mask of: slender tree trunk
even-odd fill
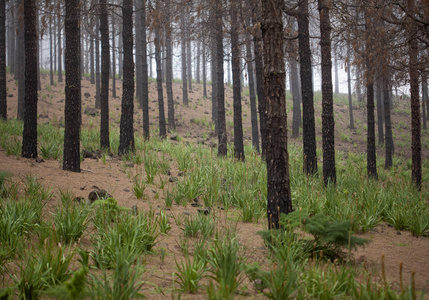
[[[119,27],[118,38],[118,73],[119,79],[122,79],[123,77],[123,41],[122,37],[123,27],[121,23]]]
[[[65,125],[64,142],[63,169],[75,172],[80,172],[80,147],[81,103],[80,59],[80,19],[79,0],[66,0],[66,6],[65,29],[65,68],[66,74],[65,97]]]
[[[223,44],[223,19],[222,4],[222,0],[216,0],[215,3],[216,10],[215,14],[216,18],[216,47],[217,51],[216,55],[217,91],[217,105],[218,145],[218,156],[223,157],[227,155],[227,133],[226,128],[225,107],[224,84],[224,74],[223,63],[224,59]]]
[[[61,17],[60,8],[58,8],[58,17],[57,15],[58,20],[57,24],[58,38],[58,83],[63,82],[63,78],[62,73],[63,69],[62,62],[62,46],[61,48],[62,42],[62,36],[61,32],[62,28],[61,23]],[[91,51],[92,56],[91,61],[93,64],[93,54]]]
[[[26,2],[22,0],[18,0],[18,13],[17,28],[18,32],[17,51],[18,52],[16,56],[17,60],[15,63],[17,67],[18,91],[18,105],[17,118],[24,121],[25,99],[25,59],[24,24],[23,19],[24,21],[24,2]]]
[[[350,56],[351,54],[350,45],[348,45],[348,53],[347,68],[347,72],[348,92],[348,96],[349,108],[349,112],[350,128],[353,129],[355,128],[354,125],[353,111],[352,98],[351,79],[351,71]],[[372,90],[373,88],[373,83],[372,85]]]
[[[338,65],[338,58],[337,47],[334,47],[334,57],[335,75],[334,73],[335,79],[335,94],[339,94],[339,82]]]
[[[100,136],[100,149],[110,149],[109,132],[109,84],[110,62],[110,54],[109,31],[107,6],[106,0],[100,0],[100,23],[101,45],[101,86],[100,95],[101,113]]]
[[[111,16],[112,28],[112,97],[115,98],[117,97],[116,92],[116,32],[115,15],[113,12]]]
[[[301,118],[300,100],[299,95],[298,69],[298,64],[295,58],[290,58],[291,89],[293,101],[293,111],[292,134],[292,138],[298,138]]]
[[[133,9],[132,0],[124,0],[122,8],[123,22],[123,51],[124,55],[123,62],[123,86],[122,109],[120,124],[120,133],[119,156],[135,150],[133,123],[134,109],[133,99],[134,101],[134,72],[133,49]]]
[[[326,185],[330,182],[336,184],[335,150],[334,129],[333,101],[332,84],[332,77],[331,72],[332,68],[331,51],[331,28],[329,12],[328,0],[318,0],[318,6],[320,17],[321,47],[322,65],[322,133],[323,155],[323,173],[324,181]]]
[[[96,110],[101,108],[100,85],[100,35],[99,29],[100,25],[100,21],[99,16],[96,16],[96,20],[95,39],[95,49],[96,47],[95,56],[95,69],[96,75],[95,73],[96,81],[96,97],[95,106]],[[99,3],[99,0],[96,0],[97,3]]]
[[[429,109],[426,113],[426,108],[429,104],[428,90],[427,79],[424,77],[422,77],[422,102],[423,120],[423,129],[427,129],[427,120],[429,117]]]
[[[411,104],[412,120],[412,181],[420,191],[422,182],[422,171],[421,148],[421,118],[420,111],[419,88],[418,57],[418,42],[415,34],[417,30],[417,25],[415,20],[409,17],[407,26],[408,32],[409,71],[410,79]],[[414,0],[408,0],[407,2],[409,11],[413,17],[415,13]]]
[[[377,108],[377,115],[378,141],[380,145],[383,145],[385,140],[384,133],[384,107],[383,103],[382,84],[382,79],[378,73],[378,77],[376,81],[376,88]]]
[[[251,110],[251,116],[252,138],[252,143],[257,152],[260,153],[259,141],[258,122],[257,110],[256,101],[255,86],[253,72],[254,74],[252,51],[250,34],[246,31],[246,55],[248,71],[249,89],[249,94]],[[250,17],[246,25],[250,27]]]
[[[50,52],[50,85],[53,86],[54,84],[54,79],[53,58],[53,44],[52,27],[52,20],[49,20],[49,34]]]
[[[231,17],[231,44],[232,62],[233,84],[233,97],[234,119],[234,158],[244,162],[245,158],[243,140],[242,115],[241,96],[240,53],[240,49],[238,33],[239,28],[238,19],[238,13],[237,4],[235,1],[231,1],[230,5],[231,5],[230,11]]]
[[[149,129],[149,110],[148,87],[148,72],[147,51],[147,47],[146,24],[146,0],[142,0],[142,11],[141,17],[142,35],[142,95],[143,99],[142,104],[143,126],[143,134],[146,140],[148,140],[150,136]]]
[[[212,90],[212,95],[211,93],[212,101],[212,122],[214,123],[215,127],[215,134],[217,135],[218,127],[218,123],[217,112],[218,114],[217,105],[217,95],[218,91],[217,76],[217,59],[216,61],[217,53],[216,36],[216,32],[217,31],[213,30],[211,42],[211,68]],[[215,23],[216,21],[213,16],[212,21],[213,27],[215,27]],[[213,15],[214,17],[214,12],[213,11]]]
[[[297,19],[298,23],[299,39],[299,51],[301,67],[300,72],[302,96],[303,116],[303,136],[304,172],[307,174],[313,174],[317,172],[317,162],[315,128],[314,106],[313,97],[313,83],[310,42],[309,37],[309,23],[308,0],[304,0],[300,2],[298,15]]]
[[[206,50],[205,39],[203,35],[202,50],[202,68],[203,86],[203,97],[206,98],[207,98],[207,89],[206,82],[207,78],[206,69]]]
[[[280,0],[262,1],[263,14],[262,12],[262,29],[264,56],[264,86],[266,98],[266,116],[267,146],[266,151],[267,173],[267,213],[269,229],[280,227],[279,221],[281,212],[287,214],[292,211],[292,206],[289,176],[289,168],[287,144],[287,122],[285,92],[285,68],[283,60],[284,56],[283,49],[283,30],[282,15],[280,9],[283,1]]]
[[[192,59],[191,40],[189,25],[190,26],[189,16],[187,16],[185,17],[186,21],[186,25],[187,27],[185,33],[186,31],[186,44],[187,48],[186,52],[187,58],[187,72],[189,88],[189,91],[192,91],[193,87],[192,86],[192,78],[193,80],[192,71]]]
[[[57,18],[56,19],[54,15],[53,20],[53,44],[54,48],[53,53],[53,58],[54,72],[57,72],[57,43],[56,45],[57,37],[57,26],[56,22]]]
[[[265,159],[266,155],[267,142],[266,123],[266,118],[265,111],[266,113],[265,102],[264,80],[263,76],[264,72],[263,62],[262,47],[261,31],[258,26],[260,25],[261,15],[261,8],[258,0],[253,0],[253,5],[256,12],[252,14],[253,18],[253,24],[255,28],[254,41],[255,66],[256,76],[257,93],[258,101],[258,105],[260,124],[261,142],[262,154],[262,158]]]
[[[183,104],[187,106],[188,104],[188,99],[187,80],[187,67],[186,60],[187,62],[186,55],[186,36],[187,36],[186,32],[185,15],[185,11],[183,10],[181,14],[181,44],[182,66],[182,92]]]
[[[166,138],[166,125],[164,107],[163,93],[162,78],[161,52],[160,29],[160,25],[155,27],[155,41],[154,39],[155,47],[155,58],[157,69],[157,87],[158,95],[159,117],[159,134],[161,138]],[[157,9],[160,9],[158,1],[157,2]]]
[[[135,33],[136,37],[135,46],[135,60],[136,64],[135,65],[136,73],[135,78],[136,76],[136,97],[138,100],[139,106],[142,107],[142,102],[143,98],[142,93],[142,40],[142,34],[143,28],[141,24],[141,14],[143,13],[141,5],[142,5],[142,1],[136,1],[135,4],[136,11],[135,24],[136,28]]]
[[[7,98],[6,91],[7,93],[6,86],[6,5],[5,0],[0,0],[0,119],[7,120]]]
[[[37,15],[36,0],[26,0],[24,4],[25,52],[25,98],[24,121],[24,126],[22,144],[22,156],[28,158],[36,158],[38,154],[37,153],[37,103],[38,99],[37,84],[37,76],[33,76],[37,73],[37,24],[36,26]]]
[[[8,8],[9,12],[8,19],[8,45],[7,49],[8,53],[8,64],[10,68],[10,74],[15,74],[15,50],[16,38],[15,31],[16,33],[15,27],[16,29],[15,18],[15,1],[13,0],[14,1],[9,1],[9,5]]]
[[[172,30],[171,23],[171,5],[170,0],[166,0],[165,5],[166,5],[165,9],[166,15],[165,20],[166,18],[166,26],[165,33],[166,39],[165,43],[166,53],[166,59],[165,63],[166,67],[166,85],[167,93],[168,115],[168,126],[171,131],[176,129],[174,113],[174,104],[172,83],[173,81],[173,64],[172,47],[171,34]]]
[[[393,139],[391,123],[390,104],[389,94],[388,89],[389,91],[389,85],[387,75],[383,74],[382,82],[383,90],[384,110],[385,132],[385,169],[389,169],[392,165],[392,158],[394,150],[393,147]]]
[[[200,49],[201,45],[199,38],[197,41],[197,48],[196,65],[196,81],[199,85],[200,83],[200,66],[201,48]]]

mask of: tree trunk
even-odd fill
[[[141,5],[142,5],[142,1],[136,1],[135,4],[136,13],[135,22],[135,34],[136,38],[135,45],[135,64],[136,76],[135,74],[136,80],[136,97],[138,101],[140,107],[142,107],[142,102],[143,98],[142,93],[142,44],[142,32],[143,28],[141,24],[141,14],[143,13]]]
[[[185,15],[185,11],[184,8],[181,14],[181,52],[182,58],[181,56],[182,68],[182,93],[183,103],[186,107],[188,104],[188,100],[187,79],[187,67],[186,60],[187,62],[186,55],[186,32]]]
[[[94,58],[95,60],[94,37],[94,31],[93,20],[92,18],[90,25],[91,24],[90,44],[90,80],[91,84],[95,84],[95,63]]]
[[[142,43],[142,102],[143,127],[143,134],[145,139],[148,140],[150,136],[149,127],[149,110],[148,87],[148,71],[147,52],[147,48],[146,25],[146,0],[142,0],[142,12],[140,16],[141,17]]]
[[[267,213],[269,229],[280,227],[279,220],[281,213],[287,214],[292,211],[292,206],[289,175],[289,168],[287,144],[287,122],[285,92],[285,68],[283,60],[284,56],[283,49],[283,30],[282,15],[280,9],[283,1],[280,0],[262,1],[262,30],[264,53],[264,86],[266,98],[266,116],[267,146],[266,151],[267,173]]]
[[[8,18],[8,45],[7,49],[8,55],[8,64],[10,68],[10,74],[15,74],[15,49],[16,37],[15,33],[16,31],[15,29],[16,25],[14,21],[15,21],[15,1],[9,1],[8,9],[9,13]]]
[[[212,91],[211,95],[212,99],[212,122],[214,123],[215,127],[215,134],[217,135],[218,126],[217,109],[217,93],[218,89],[217,80],[217,59],[216,61],[217,53],[216,36],[216,32],[217,31],[213,30],[211,41],[211,71],[212,87]],[[211,24],[213,24],[213,28],[215,28],[215,24],[216,20],[213,16]],[[214,17],[214,13],[213,11],[213,15]]]
[[[428,90],[427,79],[424,77],[422,77],[422,103],[423,121],[423,129],[427,130],[427,120],[429,117],[429,111],[426,112],[426,108],[429,104]]]
[[[166,125],[164,107],[163,91],[162,80],[162,76],[161,53],[160,28],[160,22],[155,28],[155,37],[154,41],[155,47],[155,56],[157,75],[157,86],[158,96],[159,118],[159,132],[160,138],[166,138]],[[157,9],[160,9],[158,1],[157,2]]]
[[[223,21],[222,0],[216,0],[215,3],[216,10],[215,14],[216,18],[216,47],[217,51],[216,55],[217,91],[217,119],[218,131],[217,129],[218,137],[218,156],[223,157],[227,156],[227,133],[226,129],[225,106],[224,83],[224,74],[223,63],[224,59],[223,42]]]
[[[207,98],[207,90],[206,81],[207,77],[206,70],[206,50],[205,39],[203,35],[202,50],[202,68],[203,86],[203,97],[206,98]]]
[[[383,103],[382,84],[382,79],[380,75],[381,74],[378,74],[376,82],[376,93],[375,93],[377,100],[377,119],[378,137],[379,145],[383,145],[385,140],[384,133],[384,107]]]
[[[172,47],[171,34],[172,30],[171,23],[171,5],[170,0],[166,0],[165,5],[166,5],[165,10],[166,14],[165,19],[166,19],[165,30],[166,42],[165,40],[166,55],[166,59],[165,63],[166,67],[166,85],[167,93],[168,115],[168,126],[170,130],[176,130],[174,111],[174,104],[172,83],[173,81],[173,64]]]
[[[24,3],[24,17],[25,39],[25,98],[24,121],[24,126],[22,144],[22,156],[28,158],[37,158],[37,103],[38,99],[37,82],[37,61],[37,24],[36,26],[37,15],[36,0],[26,0]]]
[[[80,172],[80,148],[81,92],[80,69],[80,19],[79,0],[66,0],[66,6],[65,29],[65,37],[66,41],[65,48],[65,68],[66,74],[65,97],[65,125],[64,142],[63,169],[75,172]]]
[[[410,81],[411,102],[412,120],[412,181],[419,190],[421,189],[422,177],[421,145],[421,122],[419,92],[418,49],[418,42],[415,34],[417,30],[417,25],[415,21],[412,17],[408,17],[408,34],[409,69]],[[413,17],[415,13],[414,0],[408,0],[408,10]]]
[[[298,70],[298,64],[295,58],[291,57],[290,59],[291,89],[293,101],[293,111],[292,134],[292,138],[298,138],[301,118],[301,111],[299,93]]]
[[[186,44],[187,48],[186,52],[187,58],[187,72],[189,88],[189,91],[192,91],[193,87],[192,86],[192,56],[191,43],[190,28],[189,30],[190,24],[189,17],[188,15],[184,18],[186,18],[186,23],[187,27],[185,33],[186,31]]]
[[[264,88],[264,80],[263,76],[264,72],[263,62],[262,47],[261,31],[259,27],[261,18],[261,8],[258,0],[253,0],[252,3],[256,12],[252,14],[254,29],[255,27],[254,42],[255,66],[257,91],[258,105],[260,124],[261,143],[262,153],[262,158],[265,159],[266,155],[267,142],[266,123],[265,93]]]
[[[122,79],[123,77],[123,41],[122,37],[123,33],[123,27],[121,23],[119,27],[118,38],[118,73],[119,79]]]
[[[63,69],[62,62],[62,46],[61,48],[62,42],[62,36],[61,31],[62,29],[61,24],[61,20],[60,5],[58,5],[58,17],[57,15],[58,20],[57,24],[58,38],[58,83],[63,82],[63,78],[62,73]],[[93,63],[93,53],[91,52],[92,56],[91,59],[92,65]],[[93,75],[93,71],[92,69],[92,73]]]
[[[17,50],[17,54],[16,56],[17,60],[15,63],[17,67],[17,71],[18,89],[18,103],[17,118],[24,121],[25,91],[25,55],[24,22],[21,21],[24,20],[24,2],[26,2],[22,0],[18,0],[18,14],[17,27],[18,33]]]
[[[7,101],[6,77],[6,9],[5,0],[0,0],[0,119],[7,120]],[[36,53],[37,56],[37,50]]]
[[[200,84],[200,66],[201,48],[200,49],[201,45],[199,38],[197,41],[197,48],[196,65],[196,80],[197,84]]]
[[[52,27],[52,20],[53,19],[49,20],[49,34],[50,52],[50,85],[53,86],[54,84],[54,79],[53,58],[53,44]]]
[[[238,33],[239,28],[238,19],[238,13],[237,4],[235,1],[231,1],[230,5],[231,23],[231,48],[232,58],[233,92],[234,123],[234,158],[243,162],[245,158],[243,140],[242,115],[241,96],[241,92],[240,49]]]
[[[53,59],[54,73],[57,72],[57,43],[56,45],[57,37],[57,27],[56,20],[57,20],[54,15],[53,20],[53,47],[54,45],[53,54]]]
[[[133,9],[132,0],[124,0],[122,9],[123,19],[123,51],[124,55],[123,60],[123,88],[122,107],[120,125],[120,133],[119,156],[135,150],[133,123],[134,109],[134,72],[133,49]]]
[[[338,66],[338,58],[337,49],[338,48],[334,47],[334,57],[335,75],[334,73],[335,79],[335,94],[339,94],[339,83]]]
[[[100,25],[100,21],[99,16],[96,16],[95,40],[95,46],[96,50],[95,53],[96,59],[95,57],[96,81],[96,97],[95,106],[96,110],[101,108],[100,95],[100,39],[99,41],[100,36],[99,29]],[[96,0],[97,3],[99,3],[99,0]]]
[[[353,129],[355,128],[354,125],[353,111],[352,98],[351,79],[351,71],[350,56],[351,54],[350,45],[348,45],[348,53],[347,68],[347,72],[348,92],[348,96],[349,108],[349,112],[350,128]],[[372,90],[373,88],[373,83],[372,85]]]
[[[331,51],[331,28],[329,12],[328,0],[318,0],[318,7],[320,18],[320,22],[321,42],[320,40],[322,61],[321,65],[322,69],[322,134],[323,156],[323,175],[325,184],[326,186],[331,181],[334,185],[336,182],[335,151],[334,128],[333,100],[332,83],[332,76],[331,72],[332,68]]]
[[[301,67],[300,71],[303,113],[303,138],[304,172],[309,175],[317,172],[317,162],[315,128],[314,106],[313,99],[313,82],[311,58],[311,51],[309,37],[309,25],[308,0],[304,0],[300,2],[298,15],[297,19],[298,23],[299,39],[299,51]]]
[[[111,17],[112,29],[112,97],[115,98],[117,97],[116,92],[116,30],[115,17],[115,13],[112,13]]]
[[[383,74],[382,82],[383,90],[384,111],[385,131],[385,169],[389,169],[392,165],[392,158],[394,150],[393,147],[393,139],[391,123],[390,104],[389,94],[388,89],[389,91],[389,85],[388,81],[387,74]]]
[[[110,54],[109,31],[108,17],[106,0],[100,0],[100,23],[101,45],[101,86],[100,95],[101,113],[100,136],[100,149],[110,149],[109,130],[109,84],[110,62]]]
[[[258,120],[256,102],[255,86],[253,72],[254,74],[252,51],[250,34],[246,31],[246,55],[248,71],[249,89],[249,94],[251,110],[251,116],[252,138],[252,142],[253,146],[258,153],[260,153],[259,143]],[[246,25],[251,26],[249,19]]]

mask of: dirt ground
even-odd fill
[[[59,202],[59,190],[72,192],[76,196],[87,197],[94,186],[105,189],[116,198],[121,206],[131,207],[136,204],[139,210],[146,210],[151,207],[156,210],[163,209],[164,201],[156,198],[156,186],[146,188],[146,200],[137,200],[133,194],[133,182],[127,175],[122,161],[114,159],[103,164],[102,160],[86,159],[81,163],[82,173],[75,173],[63,171],[58,161],[48,160],[42,163],[37,163],[32,160],[7,156],[4,150],[0,149],[0,170],[11,172],[17,181],[29,174],[36,176],[42,184],[52,190],[54,196],[47,206],[50,211]],[[384,254],[386,278],[399,289],[399,265],[403,263],[404,280],[408,283],[412,272],[415,272],[415,284],[417,289],[429,288],[429,238],[425,237],[414,238],[409,232],[398,232],[386,224],[382,224],[362,236],[371,240],[368,246],[353,253],[356,263],[373,270],[380,275],[381,258]],[[193,213],[197,208],[174,205],[168,213],[172,228],[169,234],[161,237],[156,249],[165,248],[166,254],[163,261],[160,254],[147,256],[147,280],[157,286],[145,285],[150,292],[149,299],[166,298],[159,291],[166,293],[172,288],[173,279],[171,275],[176,269],[175,260],[183,256],[179,246],[181,230],[174,221],[174,217],[186,213]],[[209,139],[208,143],[216,143],[216,138],[211,137],[210,128],[202,124],[203,120],[211,121],[210,100],[202,98],[202,86],[195,84],[193,92],[189,94],[190,103],[188,108],[181,104],[181,86],[174,83],[174,96],[176,101],[177,133],[185,139],[194,142],[205,134]],[[252,261],[264,262],[267,258],[267,250],[257,232],[266,228],[266,221],[262,220],[257,224],[232,221],[225,211],[214,211],[220,216],[220,220],[236,225],[238,236],[245,248],[246,256]],[[56,83],[54,87],[49,87],[49,77],[45,76],[42,82],[42,90],[39,94],[39,122],[43,123],[49,120],[57,120],[60,124],[64,117],[64,83]],[[335,104],[335,110],[337,115],[336,124],[336,150],[361,152],[366,150],[366,130],[359,134],[348,128],[348,108],[342,104]],[[8,81],[8,117],[16,117],[17,89],[13,81]],[[89,97],[82,96],[83,108],[94,106],[95,87],[85,78],[82,83],[82,95],[89,93]],[[150,88],[151,125],[155,127],[158,123],[157,116],[156,84],[151,81]],[[243,108],[245,140],[250,143],[250,105],[244,96]],[[410,137],[410,118],[399,112],[393,112],[393,124],[400,124],[407,129],[404,140]],[[110,97],[110,107],[111,117],[115,120],[120,111],[120,97],[114,99]],[[366,121],[364,108],[355,108],[355,116],[363,125]],[[232,88],[226,88],[227,111],[232,111]],[[136,108],[135,118],[137,131],[142,132],[141,123],[141,111]],[[93,117],[83,115],[83,123],[99,124],[99,116]],[[410,157],[410,151],[397,146],[395,155]],[[348,131],[351,141],[342,141],[340,133]],[[204,298],[202,294],[185,296],[190,299]],[[90,236],[82,238],[82,244],[90,243]],[[117,96],[121,95],[121,84],[118,80]],[[249,287],[250,293],[255,299],[260,297]],[[428,159],[428,147],[423,152],[423,159]],[[171,176],[177,176],[178,170],[173,167]],[[316,123],[318,136],[321,136],[321,127]],[[232,115],[227,114],[227,122],[232,122]],[[139,172],[136,166],[131,168],[130,172]],[[320,116],[321,106],[316,108],[316,113]],[[227,125],[230,140],[232,128]],[[379,155],[383,154],[383,149],[378,147]],[[298,139],[291,142],[301,143]],[[403,134],[398,131],[398,138]],[[177,183],[166,183],[171,186]],[[395,130],[399,130],[399,126],[395,126]],[[210,85],[207,91],[210,95]]]

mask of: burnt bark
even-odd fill
[[[54,60],[53,53],[54,53],[53,48],[53,44],[52,25],[52,20],[53,19],[49,20],[49,34],[50,52],[50,85],[53,86],[54,84],[54,67],[53,69]]]
[[[293,103],[293,110],[292,133],[292,138],[298,138],[299,134],[299,130],[301,121],[301,112],[299,92],[298,71],[298,64],[295,58],[290,58],[289,62],[290,68],[291,84],[291,88]]]
[[[321,65],[322,69],[322,136],[323,158],[323,177],[326,186],[329,182],[336,184],[335,150],[334,129],[333,98],[332,76],[331,41],[331,28],[329,12],[328,0],[318,0],[318,7],[320,18],[320,23],[321,41],[320,39],[322,61]]]
[[[66,6],[65,29],[65,37],[66,41],[65,48],[65,70],[66,74],[65,91],[65,125],[64,142],[63,169],[75,172],[80,172],[80,148],[81,104],[81,91],[80,68],[80,19],[79,0],[66,0]]]
[[[133,48],[133,9],[132,0],[124,0],[122,8],[123,24],[122,36],[123,40],[123,90],[120,126],[120,142],[118,152],[120,156],[129,152],[133,152],[135,148],[133,124],[134,108],[134,71]]]
[[[38,93],[37,88],[38,82],[36,74],[37,74],[37,58],[38,54],[37,49],[37,43],[38,39],[37,32],[37,15],[36,0],[26,0],[24,4],[25,52],[25,99],[24,120],[24,124],[22,144],[22,156],[28,158],[36,158],[38,154],[37,153],[37,109]]]
[[[58,83],[63,82],[63,78],[62,73],[63,69],[62,60],[62,32],[61,34],[62,28],[61,23],[62,19],[61,18],[60,5],[58,5],[58,14],[57,16],[58,20],[57,25],[57,29],[58,35],[57,33],[58,39]],[[91,62],[93,63],[93,56],[92,54]]]
[[[110,149],[109,132],[109,84],[110,62],[110,52],[109,33],[108,14],[106,4],[107,6],[106,0],[100,0],[100,23],[101,45],[101,84],[100,97],[101,113],[100,136],[100,149]]]
[[[217,92],[218,88],[217,83],[217,71],[216,73],[217,68],[216,59],[217,53],[216,38],[216,34],[215,30],[213,30],[211,40],[211,68],[212,90],[211,96],[212,104],[212,122],[214,123],[215,127],[215,134],[217,134],[218,127],[217,110]],[[213,18],[213,25],[214,23],[215,22]]]
[[[7,104],[6,91],[7,93],[6,86],[6,5],[5,0],[0,0],[0,119],[7,120]]]
[[[281,213],[287,214],[292,211],[292,206],[289,175],[289,166],[287,144],[287,122],[285,92],[285,68],[283,60],[284,56],[283,49],[283,30],[282,15],[280,9],[283,1],[280,0],[262,1],[262,31],[264,54],[264,87],[266,98],[266,122],[267,146],[266,151],[267,173],[267,213],[269,229],[280,227],[279,220]]]
[[[181,21],[180,19],[181,27],[181,52],[182,74],[182,92],[183,104],[187,106],[188,104],[188,100],[187,79],[187,71],[186,44],[186,34],[185,13],[184,8],[181,14]]]
[[[240,53],[240,49],[238,33],[238,13],[237,4],[235,1],[231,1],[230,5],[231,23],[231,42],[232,64],[233,88],[233,98],[234,120],[234,158],[244,162],[245,158],[243,140],[242,116],[241,95]]]
[[[348,45],[348,51],[347,70],[347,74],[348,92],[348,96],[349,110],[349,114],[350,128],[352,129],[356,128],[354,126],[353,107],[352,102],[352,97],[351,78],[351,71],[350,56],[351,54],[350,45]]]
[[[226,129],[225,106],[224,83],[224,72],[223,63],[224,59],[223,44],[223,19],[222,0],[215,0],[216,9],[215,13],[216,19],[216,57],[217,101],[217,123],[218,127],[217,131],[218,135],[218,156],[223,157],[227,155],[227,133]]]
[[[95,41],[95,62],[96,92],[95,106],[96,110],[101,108],[100,93],[100,63],[100,31],[99,33],[100,21],[99,16],[96,16]],[[99,0],[95,0],[97,4],[98,2],[99,4]]]
[[[173,78],[173,66],[172,45],[171,34],[172,30],[171,23],[171,5],[170,0],[166,0],[165,3],[166,7],[165,8],[166,15],[165,19],[167,20],[166,24],[165,33],[166,39],[165,43],[166,53],[166,59],[165,63],[166,67],[166,84],[167,94],[168,116],[168,127],[171,131],[176,129],[175,120],[174,107],[173,90],[172,86]]]
[[[202,70],[203,88],[203,97],[206,98],[207,98],[207,84],[206,79],[207,81],[206,66],[206,50],[205,39],[203,35],[202,50]]]
[[[379,75],[376,81],[376,86],[375,84],[376,89],[375,96],[376,94],[377,104],[377,117],[378,141],[379,145],[383,145],[385,141],[384,130],[384,106],[383,102],[382,83],[382,79]]]
[[[384,115],[385,127],[385,169],[389,169],[392,165],[392,158],[394,149],[393,140],[392,128],[391,121],[389,89],[389,81],[386,74],[383,74],[382,82],[383,92]]]
[[[429,111],[427,112],[426,113],[426,108],[429,104],[428,90],[427,79],[424,77],[422,77],[422,105],[423,123],[423,129],[427,129],[427,120],[429,117]]]
[[[116,92],[116,45],[116,34],[115,13],[112,13],[111,17],[112,31],[112,97],[115,98],[117,97]]]
[[[16,78],[18,81],[18,101],[17,118],[20,120],[24,120],[25,93],[25,56],[24,21],[24,0],[18,0],[17,33],[17,52],[15,64],[17,67],[16,73]]]
[[[156,77],[157,85],[158,98],[159,118],[159,135],[162,139],[166,137],[166,125],[164,107],[163,91],[162,80],[162,76],[161,53],[161,46],[160,27],[159,21],[155,28],[155,37],[154,41],[155,47],[155,57],[156,65],[157,79]],[[160,9],[158,1],[157,3],[157,9]]]
[[[148,140],[150,136],[149,127],[149,104],[148,93],[149,95],[148,88],[148,68],[147,47],[146,24],[146,0],[143,0],[142,3],[141,22],[142,37],[141,41],[142,45],[142,104],[143,126],[143,134],[145,139]]]
[[[309,25],[308,0],[304,0],[300,2],[297,19],[298,23],[299,52],[301,65],[300,72],[302,97],[303,117],[303,138],[304,172],[309,175],[317,172],[316,136],[315,131],[314,103],[313,100],[313,77],[311,59],[311,52],[309,36]]]

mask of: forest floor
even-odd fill
[[[37,177],[43,185],[50,188],[55,195],[46,206],[47,212],[54,211],[59,202],[59,191],[69,191],[76,196],[87,197],[94,186],[108,190],[115,198],[121,206],[130,207],[136,204],[140,212],[152,208],[156,211],[164,208],[164,202],[160,199],[157,185],[150,186],[147,190],[145,200],[137,200],[133,193],[133,181],[125,172],[123,163],[117,156],[105,164],[101,160],[85,159],[81,164],[82,173],[65,172],[61,168],[61,162],[51,159],[39,164],[33,160],[8,156],[0,148],[0,170],[11,172],[15,178],[23,178],[30,174]],[[408,282],[414,272],[416,290],[429,289],[429,238],[422,236],[418,238],[412,236],[410,232],[396,230],[386,223],[382,223],[373,230],[359,235],[372,241],[365,247],[352,252],[354,263],[369,269],[374,269],[375,279],[381,282],[381,258],[384,254],[385,274],[395,289],[400,289],[400,264],[403,263],[403,278]],[[182,137],[182,141],[171,143],[197,143],[199,139],[204,138],[206,147],[215,147],[218,139],[211,133],[211,101],[202,97],[202,84],[194,84],[189,96],[189,106],[185,107],[181,100],[181,84],[174,83],[173,90],[175,101],[177,131],[173,133]],[[145,279],[156,287],[144,285],[149,291],[144,293],[150,299],[163,299],[165,294],[170,293],[174,284],[171,274],[176,271],[175,261],[183,256],[179,239],[181,228],[175,222],[170,222],[172,228],[169,234],[161,236],[156,248],[165,248],[165,255],[147,255]],[[356,129],[349,129],[348,107],[346,103],[346,95],[336,95],[334,104],[336,127],[336,150],[347,152],[365,153],[366,149],[366,112],[364,104],[358,105],[353,108]],[[64,114],[64,83],[57,83],[53,86],[49,86],[49,75],[42,75],[42,89],[39,93],[38,111],[40,123],[51,122],[55,124],[63,124]],[[392,115],[395,146],[395,156],[411,157],[411,124],[409,99],[396,100]],[[267,259],[268,251],[257,232],[266,229],[267,223],[264,218],[255,223],[246,223],[239,221],[233,221],[237,229],[237,237],[245,249],[246,257],[263,265]],[[95,86],[85,77],[82,82],[82,112],[88,107],[93,108],[95,101]],[[156,82],[151,81],[149,85],[150,113],[151,127],[156,128],[158,123],[158,110],[156,88]],[[251,144],[250,105],[246,91],[243,97],[243,122],[245,143]],[[110,122],[117,122],[120,116],[122,85],[118,79],[117,84],[117,98],[110,97]],[[8,118],[16,116],[17,88],[11,78],[8,82]],[[232,108],[232,88],[226,87],[226,103],[228,140],[232,142],[233,121]],[[185,214],[194,214],[198,208],[173,204],[172,208],[168,212],[169,217]],[[315,99],[317,147],[321,149],[321,102]],[[99,123],[99,115],[93,116],[83,114],[83,126],[97,127]],[[422,133],[423,148],[423,160],[429,159],[429,131]],[[135,131],[142,133],[142,113],[136,104],[135,113]],[[219,219],[227,223],[232,221],[227,212],[218,210]],[[292,124],[292,102],[288,93],[288,125]],[[207,297],[200,292],[194,295],[186,294],[185,299],[199,299]],[[177,176],[181,180],[177,166],[173,164],[171,168],[171,176]],[[79,243],[89,247],[91,241],[89,236],[84,236]],[[383,146],[377,146],[378,159],[383,160],[384,150]],[[290,143],[302,144],[302,138],[288,139]],[[254,298],[263,297],[250,289],[248,295]],[[175,185],[167,181],[169,176],[163,175],[167,185]],[[428,183],[424,183],[424,191],[428,191]],[[209,84],[207,94],[210,95],[211,88]]]

